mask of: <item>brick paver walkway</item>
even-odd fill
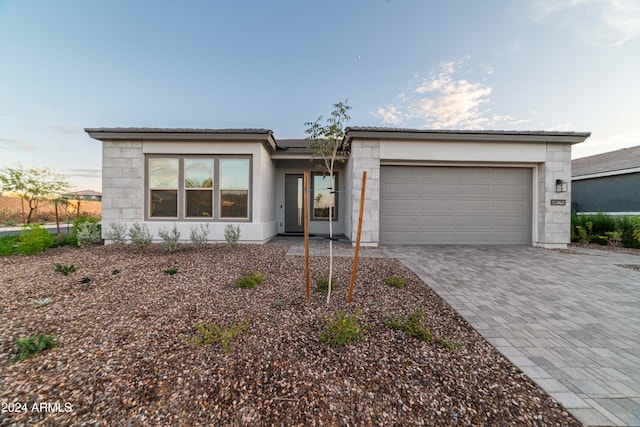
[[[479,332],[502,353],[585,425],[619,425],[640,426],[640,272],[618,266],[618,264],[640,264],[640,257],[599,251],[582,251],[578,255],[528,247],[415,247],[388,247],[381,249],[389,256],[398,258],[451,305]]]

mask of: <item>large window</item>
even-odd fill
[[[250,183],[251,163],[250,158],[233,158],[226,156],[155,156],[148,156],[147,172],[148,200],[148,218],[157,219],[171,218],[176,219],[249,219],[250,201]]]
[[[320,220],[329,218],[330,205],[332,208],[332,219],[337,220],[337,206],[335,194],[337,179],[337,173],[334,173],[333,179],[327,175],[319,173],[312,174],[313,198],[313,203],[312,218]]]

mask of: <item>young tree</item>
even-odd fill
[[[0,191],[15,194],[28,202],[29,207],[29,211],[26,222],[30,225],[33,213],[37,210],[39,202],[46,198],[60,198],[71,186],[64,175],[54,174],[50,169],[30,169],[26,170],[21,167],[18,168],[6,168],[0,175]]]
[[[334,183],[334,167],[337,162],[344,162],[343,154],[346,154],[348,147],[344,141],[345,133],[345,125],[349,120],[348,110],[351,108],[346,100],[333,105],[334,109],[323,125],[322,122],[323,118],[321,115],[316,121],[304,123],[307,128],[305,132],[310,136],[306,138],[312,141],[309,146],[313,151],[312,159],[320,160],[319,168],[325,174],[329,176],[329,182]],[[329,207],[329,254],[330,258],[329,267],[329,280],[327,296],[327,304],[330,300],[332,285],[333,261],[332,240],[333,242],[333,200],[330,200]],[[331,188],[330,190],[335,196],[337,188]]]

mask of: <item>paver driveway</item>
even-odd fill
[[[398,258],[460,313],[468,322],[509,359],[582,422],[586,425],[627,425],[640,426],[640,272],[620,267],[615,264],[640,264],[640,257],[599,251],[584,251],[580,254],[570,254],[530,247],[415,247],[383,247],[385,255]]]

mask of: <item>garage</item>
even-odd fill
[[[380,242],[388,244],[418,244],[505,245],[530,245],[532,234],[531,228],[532,208],[532,168],[498,167],[423,166],[380,166]]]

